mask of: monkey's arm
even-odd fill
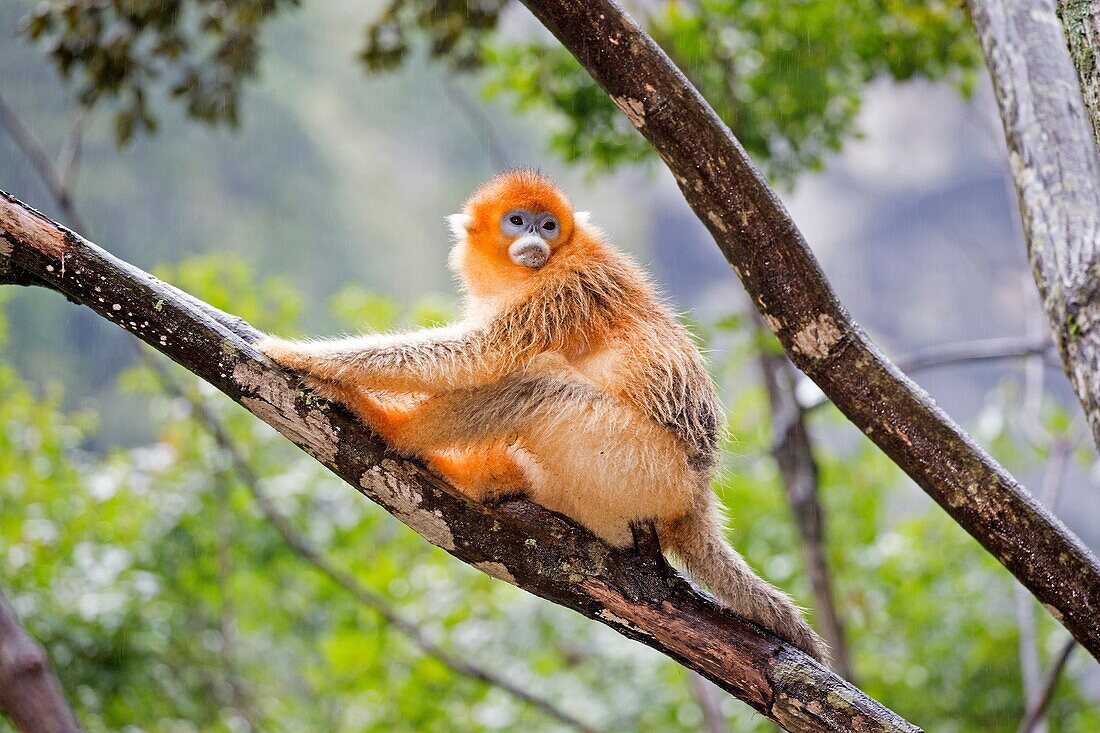
[[[498,380],[542,352],[570,352],[588,343],[598,343],[614,318],[603,298],[597,296],[593,285],[574,273],[566,272],[485,323],[466,323],[415,332],[373,335],[341,340],[288,341],[268,336],[256,343],[257,348],[282,365],[315,378],[341,382],[354,382],[366,387],[388,391],[433,393],[481,386]]]
[[[268,336],[256,342],[256,348],[283,366],[317,379],[339,382],[354,382],[380,390],[430,393],[486,384],[513,368],[520,354],[499,348],[485,329],[458,325],[405,333],[381,334],[334,340],[290,341]]]

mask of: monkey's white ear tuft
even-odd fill
[[[591,212],[587,211],[579,211],[574,213],[574,220],[575,226],[581,226],[590,224]]]
[[[464,237],[468,234],[468,229],[473,225],[474,219],[470,214],[462,213],[456,213],[446,217],[446,221],[455,237]]]

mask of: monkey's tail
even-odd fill
[[[721,604],[736,614],[759,624],[824,664],[829,664],[828,646],[810,627],[804,619],[802,613],[789,596],[755,574],[741,555],[723,538],[720,516],[708,492],[707,506],[702,506],[692,513],[658,528],[662,542],[684,565],[692,577],[708,586]]]

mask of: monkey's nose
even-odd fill
[[[508,252],[511,260],[519,265],[533,269],[538,269],[545,265],[550,255],[550,248],[541,237],[527,236],[515,241],[510,246]]]

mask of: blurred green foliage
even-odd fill
[[[634,8],[639,20],[700,90],[771,178],[788,184],[799,171],[816,168],[852,134],[865,87],[877,77],[947,79],[969,91],[981,55],[962,5],[944,0],[803,0],[791,3],[756,0],[664,0]],[[156,108],[147,101],[157,87],[182,101],[189,117],[208,123],[237,125],[241,87],[256,72],[264,23],[295,0],[136,0],[90,3],[79,0],[48,0],[28,15],[22,31],[43,45],[65,78],[75,80],[80,100],[90,107],[105,99],[114,107],[117,140],[127,142],[136,131],[156,129]],[[391,0],[367,25],[360,59],[370,73],[393,69],[407,62],[417,47],[455,71],[481,74],[486,95],[508,95],[517,109],[539,113],[548,123],[549,146],[566,160],[607,171],[619,163],[652,159],[652,150],[568,52],[551,39],[527,32],[499,32],[507,0]]]
[[[88,730],[210,731],[269,730],[427,731],[560,730],[561,725],[499,691],[456,675],[422,654],[369,610],[296,557],[261,515],[186,402],[164,396],[158,379],[145,366],[129,369],[122,386],[145,401],[156,431],[143,446],[99,454],[81,450],[98,427],[91,415],[63,413],[57,389],[39,393],[0,359],[0,576],[28,628],[44,645]],[[213,407],[259,476],[262,488],[313,544],[393,603],[432,637],[608,731],[698,731],[702,717],[681,666],[590,621],[479,574],[429,545],[252,417],[172,365],[174,376]],[[906,717],[934,731],[1011,730],[1022,714],[1010,577],[861,436],[854,443],[821,445],[822,491],[829,519],[828,552],[862,687]],[[731,434],[717,491],[731,512],[731,538],[767,577],[810,605],[798,543],[768,450],[770,431],[764,391],[744,381],[745,367],[759,346],[739,319],[729,318],[699,328],[724,356],[714,367],[719,381],[740,384],[729,407]],[[299,298],[275,278],[257,279],[243,262],[223,256],[183,261],[160,272],[206,301],[233,307],[260,326],[275,320],[292,331]],[[445,315],[437,302],[406,310],[350,285],[332,296],[339,317],[386,327],[434,322]],[[1053,731],[1096,730],[1100,714],[1071,673],[1060,685],[1049,715]],[[770,724],[724,694],[721,705],[731,731],[770,731]],[[1039,639],[1049,653],[1065,633],[1040,610]],[[837,433],[843,420],[832,411],[814,418],[815,434]],[[1021,453],[1012,435],[998,435],[999,448]],[[1051,408],[1046,423],[1053,430],[1064,417]]]
[[[22,32],[45,48],[63,76],[75,83],[80,102],[90,108],[105,99],[113,104],[116,138],[122,145],[139,130],[155,131],[157,122],[148,98],[151,85],[163,85],[172,97],[181,100],[189,117],[212,124],[238,125],[239,97],[243,80],[255,76],[259,57],[259,35],[263,23],[284,5],[296,5],[299,0],[111,0],[102,3],[79,0],[50,0],[39,5],[26,17]]]
[[[757,162],[776,180],[789,183],[799,171],[817,167],[853,133],[864,88],[877,77],[947,79],[969,92],[982,58],[965,12],[958,3],[935,0],[884,0],[772,2],[757,0],[666,0],[629,9],[699,89]],[[623,162],[651,159],[654,152],[571,55],[554,40],[516,38],[514,33],[492,33],[498,2],[485,3],[475,16],[480,21],[470,27],[462,26],[461,3],[433,0],[393,0],[385,13],[368,27],[364,59],[369,70],[392,68],[407,57],[417,35],[424,39],[429,54],[461,70],[481,70],[488,95],[510,94],[519,110],[537,112],[554,120],[549,145],[565,159],[605,170]],[[399,38],[399,44],[385,44],[379,38]],[[463,32],[466,44],[455,39]]]

